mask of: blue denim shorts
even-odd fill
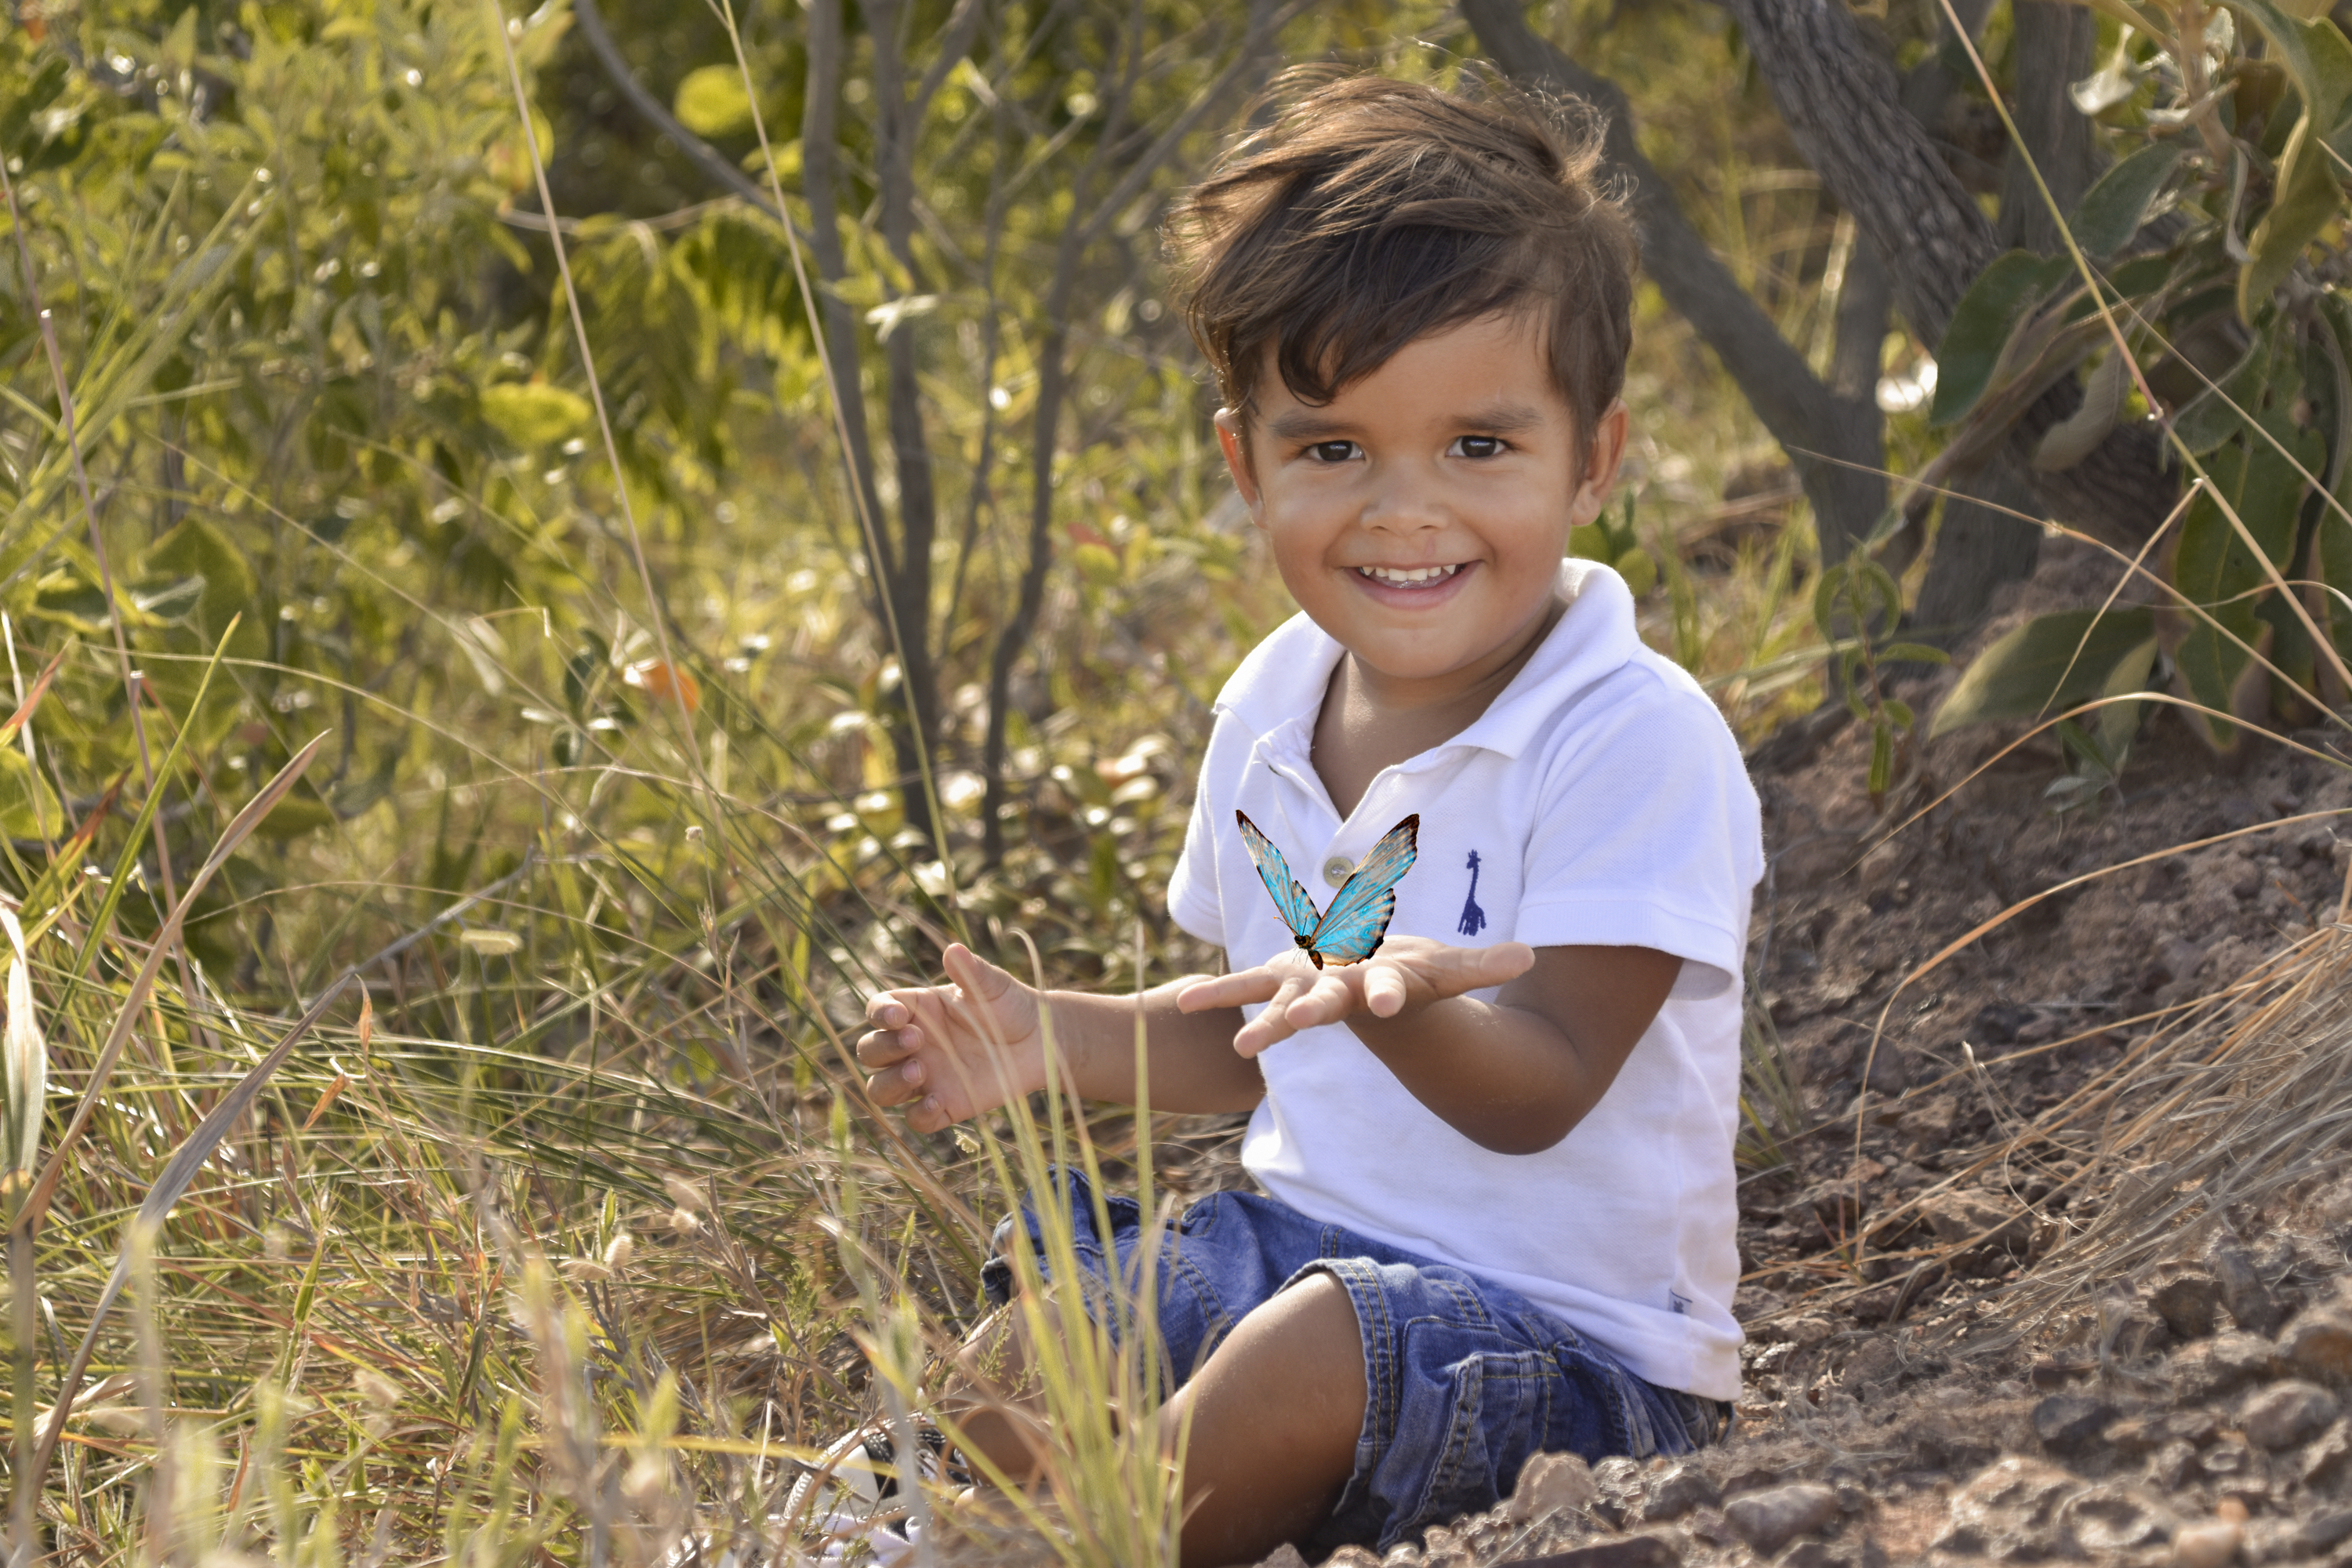
[[[1174,1384],[1181,1384],[1249,1311],[1294,1281],[1320,1271],[1349,1291],[1361,1334],[1369,1398],[1352,1473],[1331,1519],[1310,1544],[1322,1554],[1349,1542],[1381,1550],[1458,1516],[1492,1508],[1509,1492],[1525,1460],[1539,1452],[1570,1451],[1588,1458],[1681,1454],[1720,1439],[1729,1424],[1727,1404],[1648,1384],[1601,1347],[1512,1290],[1343,1228],[1313,1220],[1273,1198],[1228,1191],[1195,1202],[1158,1238],[1158,1322]],[[1112,1254],[1131,1290],[1148,1226],[1133,1198],[1107,1197],[1111,1236],[1099,1235],[1092,1190],[1082,1174],[1066,1172],[1080,1265],[1090,1277],[1082,1289],[1097,1321]],[[1016,1281],[1006,1250],[1014,1220],[1004,1217],[982,1280],[992,1303],[1009,1301]],[[1034,1198],[1022,1211],[1032,1241],[1039,1235]]]

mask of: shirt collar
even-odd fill
[[[1556,589],[1569,607],[1517,674],[1475,721],[1438,749],[1472,745],[1516,758],[1533,742],[1545,723],[1565,702],[1632,660],[1641,649],[1630,591],[1618,574],[1597,562],[1568,557],[1561,563]],[[1216,707],[1239,718],[1255,735],[1265,736],[1303,720],[1311,725],[1343,649],[1302,613],[1285,622],[1246,656],[1219,695]]]

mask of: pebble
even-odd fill
[[[1586,1461],[1574,1453],[1542,1453],[1532,1457],[1524,1464],[1515,1489],[1502,1512],[1512,1523],[1526,1524],[1564,1510],[1587,1509],[1599,1498],[1599,1488]]]
[[[2317,1309],[2301,1313],[2279,1339],[2279,1357],[2294,1368],[2314,1377],[2341,1379],[2352,1375],[2352,1316],[2335,1309]]]
[[[2234,1241],[2224,1238],[2212,1247],[2209,1258],[2221,1285],[2224,1305],[2241,1330],[2267,1336],[2278,1328],[2284,1310],[2244,1248]]]
[[[2068,1499],[2059,1509],[2058,1520],[2065,1533],[2096,1561],[2112,1554],[2161,1543],[2173,1536],[2180,1521],[2155,1495],[2134,1485],[2105,1483],[2090,1487]]]
[[[1678,1518],[1698,1508],[1712,1506],[1720,1499],[1717,1486],[1696,1467],[1684,1466],[1672,1470],[1658,1479],[1650,1489],[1643,1510],[1645,1520],[1661,1521]]]
[[[2251,1397],[2241,1413],[2239,1426],[2252,1442],[2273,1452],[2293,1447],[2333,1422],[2340,1413],[2336,1398],[2315,1384],[2297,1379],[2273,1384]]]
[[[2035,1433],[2044,1445],[2058,1451],[2079,1447],[2101,1433],[2117,1416],[2114,1406],[2088,1395],[2060,1394],[2047,1396],[2034,1406],[2031,1419]]]
[[[1547,1568],[1677,1568],[1682,1560],[1679,1551],[1666,1539],[1654,1535],[1635,1535],[1579,1547],[1535,1560]]]
[[[1796,1483],[1735,1497],[1723,1507],[1724,1515],[1731,1529],[1760,1554],[1770,1555],[1799,1536],[1819,1529],[1839,1514],[1837,1497],[1831,1488],[1816,1483]]]
[[[2295,1540],[2303,1551],[2314,1553],[2326,1550],[2352,1536],[2352,1510],[2336,1510],[2304,1521],[2296,1531]]]
[[[2221,1283],[2213,1274],[2200,1268],[2180,1271],[2158,1285],[2149,1295],[2148,1303],[2176,1336],[2183,1340],[2200,1339],[2212,1333],[2218,1325],[2223,1303]]]
[[[2186,1526],[2174,1536],[2171,1562],[2178,1568],[2222,1568],[2236,1556],[2243,1532],[2242,1526],[2233,1521],[2215,1521]]]

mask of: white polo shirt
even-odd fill
[[[1321,908],[1383,832],[1419,812],[1418,859],[1399,883],[1391,931],[1463,944],[1641,945],[1685,961],[1672,994],[1601,1101],[1558,1145],[1533,1155],[1486,1151],[1423,1107],[1343,1024],[1304,1031],[1258,1057],[1267,1089],[1244,1137],[1243,1163],[1268,1192],[1306,1215],[1461,1268],[1520,1292],[1662,1386],[1727,1400],[1739,1391],[1734,1143],[1739,1089],[1742,966],[1752,890],[1762,871],[1759,811],[1732,734],[1695,681],[1638,639],[1627,586],[1607,567],[1571,558],[1559,579],[1567,613],[1481,718],[1452,740],[1381,773],[1343,821],[1311,764],[1312,731],[1341,647],[1302,614],[1252,650],[1221,693],[1184,849],[1168,889],[1171,915],[1185,931],[1223,947],[1236,970],[1296,950],[1240,839],[1234,812],[1247,811]]]

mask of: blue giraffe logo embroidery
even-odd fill
[[[1487,917],[1475,900],[1480,859],[1475,849],[1468,856],[1467,868],[1471,874],[1470,889],[1457,927],[1459,933],[1467,936],[1476,936],[1487,923]]]

